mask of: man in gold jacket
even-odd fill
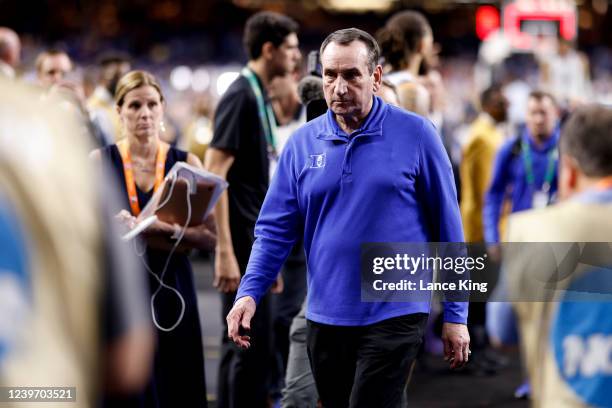
[[[485,194],[489,186],[494,159],[498,149],[505,139],[499,125],[506,121],[508,104],[499,87],[494,86],[485,90],[481,96],[481,102],[482,111],[478,118],[471,125],[469,138],[463,152],[463,156],[460,168],[461,188],[461,200],[460,207],[463,223],[466,242],[484,242],[484,233],[482,219],[482,212]]]

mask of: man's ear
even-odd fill
[[[273,58],[274,52],[276,49],[272,42],[268,41],[262,45],[262,50],[261,55],[265,58],[263,59],[269,60]]]
[[[425,37],[424,37],[420,39],[416,45],[416,53],[421,54],[422,54],[425,47]]]
[[[373,92],[376,93],[381,89],[382,83],[383,70],[381,65],[377,65],[372,73],[374,81],[373,82]]]
[[[567,199],[577,192],[581,171],[576,160],[572,157],[565,154],[561,154],[559,162],[559,166],[558,189],[561,200]]]

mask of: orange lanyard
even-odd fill
[[[133,168],[131,158],[129,151],[129,145],[125,139],[116,143],[122,159],[125,181],[130,205],[133,216],[138,216],[140,213],[140,208],[134,179]],[[156,191],[163,182],[166,158],[169,148],[168,144],[160,141],[158,147],[156,159],[155,178],[154,191]]]

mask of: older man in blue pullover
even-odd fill
[[[373,94],[382,86],[382,67],[378,65],[379,49],[375,40],[363,31],[353,28],[333,32],[321,45],[321,58],[325,98],[329,108],[326,114],[309,122],[296,131],[285,147],[256,225],[254,243],[246,273],[240,285],[233,308],[227,316],[229,336],[240,347],[250,347],[248,329],[258,301],[273,283],[297,236],[303,235],[308,265],[308,354],[320,399],[324,407],[398,407],[411,363],[418,351],[429,309],[429,302],[361,302],[360,245],[367,242],[462,242],[463,234],[450,162],[430,121],[387,104]],[[445,302],[443,336],[445,353],[453,368],[462,366],[468,359],[469,337],[466,327],[467,303]]]

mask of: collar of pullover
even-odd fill
[[[385,103],[378,97],[374,95],[372,107],[361,127],[348,135],[340,128],[331,109],[327,110],[325,123],[323,131],[316,137],[320,139],[327,140],[348,141],[357,135],[364,136],[382,136],[382,126],[387,107]]]

